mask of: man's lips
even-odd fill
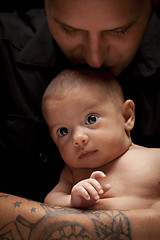
[[[90,151],[84,150],[86,151],[82,151],[79,157],[79,159],[83,159],[91,156],[97,152],[97,150]]]

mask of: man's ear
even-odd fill
[[[122,112],[125,122],[124,121],[125,130],[128,131],[132,130],[134,126],[135,120],[135,105],[133,101],[129,99],[130,100],[126,100],[123,105],[122,110]]]

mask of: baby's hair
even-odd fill
[[[122,99],[124,99],[124,96],[123,91],[118,81],[111,73],[104,69],[100,69],[82,68],[69,68],[71,69],[66,69],[61,72],[51,81],[46,90],[43,98],[53,97],[57,98],[61,98],[65,95],[75,87],[80,87],[81,84],[85,83],[94,84],[100,85],[100,84],[107,89],[111,91],[108,92],[107,90],[106,94],[112,94],[115,96],[114,97],[118,96]]]
[[[81,86],[85,83],[88,87],[88,92],[93,87],[100,86],[104,89],[104,93],[106,96],[111,98],[118,107],[123,101],[124,103],[124,96],[123,91],[117,79],[109,72],[105,69],[95,69],[78,67],[76,68],[72,68],[64,70],[57,75],[51,82],[47,88],[44,94],[42,104],[42,108],[43,106],[45,101],[51,99],[61,100],[66,96],[67,96],[70,91],[75,88],[79,88],[79,91],[83,90]]]

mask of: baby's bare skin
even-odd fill
[[[160,149],[150,149],[137,146],[133,144],[129,150],[119,158],[99,169],[105,173],[105,175],[97,180],[100,184],[103,190],[106,189],[103,194],[99,194],[98,197],[91,201],[88,199],[90,201],[92,209],[119,209],[123,210],[139,208],[145,208],[149,207],[157,201],[160,197],[159,193],[160,191],[160,182],[159,184],[160,176]],[[80,177],[87,175],[87,169],[78,172]],[[78,170],[74,169],[75,173],[72,175],[77,177],[74,179],[78,182],[78,176],[77,174]],[[150,159],[148,159],[148,154],[150,155]],[[93,198],[91,191],[90,194]]]

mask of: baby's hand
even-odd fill
[[[71,193],[71,207],[80,208],[87,208],[92,206],[95,202],[96,201],[100,199],[100,196],[109,190],[111,186],[109,185],[111,184],[107,184],[103,186],[100,184],[98,180],[99,180],[106,177],[106,176],[103,172],[99,171],[96,171],[92,173],[89,179],[82,180],[73,187]]]

